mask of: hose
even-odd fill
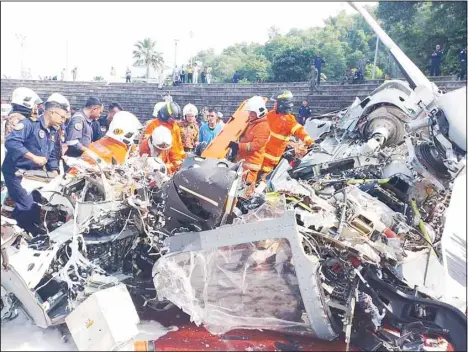
[[[425,239],[431,246],[432,244],[432,242],[430,238],[424,223],[421,217],[421,215],[417,207],[416,201],[413,198],[411,201],[411,206],[415,216],[419,217],[419,225],[418,223],[419,228]],[[431,249],[432,251],[432,246]]]

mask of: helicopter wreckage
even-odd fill
[[[10,220],[8,197],[2,207],[2,240],[1,313],[2,325],[14,319],[22,309],[38,327],[45,328],[66,323],[75,339],[76,327],[68,317],[96,293],[124,285],[130,294],[137,309],[159,309],[170,302],[188,314],[194,323],[217,335],[236,329],[271,330],[329,341],[341,338],[349,346],[363,350],[439,350],[443,349],[466,350],[466,114],[466,88],[444,94],[423,75],[359,5],[354,4],[400,63],[408,82],[388,81],[370,96],[342,111],[306,122],[306,129],[317,142],[302,157],[288,150],[267,181],[247,196],[242,179],[242,163],[196,156],[188,157],[178,172],[169,178],[152,158],[129,158],[124,165],[90,165],[75,159],[67,160],[78,172],[58,176],[43,184],[44,174],[27,171],[23,173],[41,206],[44,234],[32,239]]]

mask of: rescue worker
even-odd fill
[[[109,105],[108,110],[108,114],[107,114],[105,126],[106,126],[106,131],[107,131],[109,126],[113,119],[113,118],[117,112],[123,111],[123,109],[120,104],[116,102],[113,102]]]
[[[144,140],[140,146],[140,156],[146,155],[150,157],[158,158],[165,164],[168,174],[171,174],[175,172],[175,166],[173,156],[170,152],[172,145],[172,140],[173,142],[171,131],[167,127],[163,126],[158,126],[153,130],[152,135],[148,138]]]
[[[126,111],[120,111],[115,114],[104,137],[95,142],[91,143],[81,157],[84,160],[91,164],[95,164],[95,160],[100,160],[108,164],[113,164],[114,162],[120,165],[124,164],[128,158],[129,153],[142,129],[142,125],[135,115]],[[68,160],[65,156],[64,160],[67,162]]]
[[[101,104],[100,116],[96,119],[92,121],[92,132],[93,130],[92,138],[92,142],[94,142],[98,140],[106,134],[107,129],[105,125],[105,117],[101,117],[101,116],[104,111],[104,106]],[[104,128],[101,127],[105,126],[104,127]],[[103,123],[100,122],[102,121]]]
[[[237,154],[234,161],[237,162],[243,159],[244,177],[244,181],[248,184],[254,185],[257,179],[258,174],[261,169],[264,157],[265,148],[270,136],[270,128],[266,116],[268,112],[266,108],[264,99],[259,96],[254,96],[247,101],[245,108],[249,113],[249,125],[240,137],[238,142],[230,142],[229,146],[233,154]]]
[[[163,126],[169,129],[172,135],[172,145],[170,150],[171,158],[174,163],[174,171],[178,170],[186,156],[183,146],[181,136],[181,131],[177,122],[181,120],[182,110],[178,104],[174,102],[165,102],[161,107],[161,103],[157,103],[154,108],[153,113],[154,119],[149,122],[145,128],[143,140],[149,138],[156,127]]]
[[[185,152],[193,152],[195,147],[198,145],[199,135],[199,127],[196,121],[196,117],[198,114],[198,110],[195,105],[191,104],[187,104],[183,109],[184,120],[181,127],[181,138]]]
[[[19,169],[30,170],[46,170],[56,174],[59,167],[59,161],[57,157],[55,144],[58,138],[57,131],[66,119],[70,106],[68,100],[60,94],[52,94],[45,104],[45,113],[35,121],[26,118],[17,123],[6,139],[5,146],[7,150],[2,169],[9,196],[14,200],[15,206],[12,216],[17,222],[18,226],[35,236],[44,232],[40,228],[40,206],[34,202],[33,196],[26,191],[21,185],[22,177],[15,174]]]
[[[262,170],[263,175],[269,174],[279,162],[283,154],[291,136],[295,136],[304,142],[308,146],[312,144],[313,142],[312,138],[308,135],[303,126],[297,122],[292,112],[293,102],[293,96],[291,92],[287,90],[284,90],[270,99],[275,100],[274,109],[268,113],[267,118],[270,129],[270,139],[266,146]]]
[[[65,141],[68,147],[65,156],[77,157],[82,154],[93,140],[93,121],[97,120],[100,117],[102,109],[102,104],[99,98],[91,97],[87,101],[85,107],[73,116],[68,124],[65,135]]]
[[[13,130],[15,125],[24,119],[28,118],[34,121],[37,119],[38,113],[38,104],[42,104],[42,100],[39,97],[32,89],[21,87],[14,90],[12,94],[11,105],[11,110],[8,116],[7,120],[5,124],[5,137]]]

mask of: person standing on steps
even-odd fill
[[[131,83],[131,71],[129,67],[127,67],[126,74],[126,83]]]
[[[298,114],[298,120],[297,118],[298,123],[302,125],[303,126],[307,120],[307,119],[311,117],[312,113],[311,114],[311,109],[307,100],[304,100],[301,107],[300,108]]]
[[[238,71],[235,71],[234,76],[233,74],[232,82],[234,83],[238,83],[241,78],[241,77]]]
[[[326,63],[325,62],[321,57],[317,55],[314,61],[314,65],[317,70],[317,86],[320,86],[321,73],[322,65]]]
[[[459,78],[460,80],[464,80],[466,75],[467,67],[467,48],[465,47],[464,49],[460,51],[458,56],[460,64],[460,69]]]
[[[441,49],[440,45],[438,44],[437,44],[435,49],[436,50],[432,52],[431,57],[431,62],[430,75],[433,76],[440,76],[440,66],[444,53]]]
[[[193,68],[193,82],[194,84],[198,84],[199,68],[197,64],[198,63],[194,63]]]
[[[182,83],[186,83],[186,73],[184,65],[182,65],[180,72],[180,82]]]
[[[193,83],[193,69],[192,65],[189,64],[188,68],[187,69],[187,83]]]
[[[76,65],[72,71],[73,82],[74,81],[76,81],[77,75],[77,68]]]
[[[204,84],[206,83],[206,77],[207,73],[206,72],[206,68],[204,68],[201,73],[201,83]]]
[[[210,67],[207,68],[206,78],[207,84],[211,84],[212,80],[212,68]]]

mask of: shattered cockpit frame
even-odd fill
[[[251,223],[224,226],[213,230],[201,232],[182,233],[168,239],[164,242],[169,252],[157,262],[153,271],[156,283],[158,280],[157,275],[165,275],[165,272],[160,269],[165,261],[180,253],[215,250],[222,247],[275,239],[283,239],[288,241],[293,257],[295,269],[304,307],[308,317],[313,336],[325,340],[334,340],[338,335],[332,325],[331,315],[325,302],[320,283],[318,270],[320,265],[318,258],[305,254],[301,238],[298,233],[294,211],[286,211],[283,216],[279,218]],[[157,285],[158,294],[168,291]],[[172,297],[163,297],[169,299]]]

